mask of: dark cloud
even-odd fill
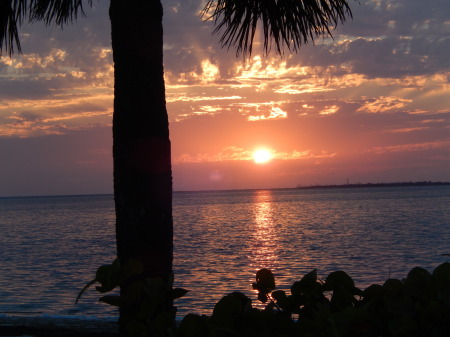
[[[4,78],[0,79],[0,98],[9,99],[45,99],[51,97],[55,97],[55,93],[59,95],[58,99],[60,99],[62,94],[74,88],[79,88],[84,86],[88,86],[93,83],[102,84],[102,80],[96,81],[98,80],[87,78],[79,78],[69,73],[65,73],[58,76],[53,76],[49,77],[43,76],[28,76]],[[76,98],[77,94],[73,92],[70,93],[70,98]]]
[[[450,8],[447,0],[432,0],[428,1],[412,0],[383,0],[379,1],[365,0],[365,1],[350,3],[353,13],[353,19],[338,27],[337,32],[344,35],[366,37],[391,36],[409,36],[420,31],[431,33],[434,35],[441,35],[448,31],[448,26],[444,25],[450,16]]]
[[[108,15],[108,2],[100,1],[94,5],[93,8],[85,7],[86,16],[79,15],[75,22],[62,27],[53,25],[47,26],[41,22],[25,25],[20,29],[23,53],[26,54],[31,52],[42,56],[47,55],[49,50],[53,48],[58,48],[70,51],[79,51],[79,56],[87,56],[83,52],[94,47],[106,46],[110,47],[110,27]]]
[[[28,122],[26,121],[34,122],[42,120],[42,116],[31,111],[23,111],[15,114],[15,118],[16,116],[18,120]]]
[[[40,99],[48,97],[52,95],[51,86],[48,81],[44,81],[24,79],[16,79],[10,80],[0,79],[0,98],[4,99],[9,98],[19,99],[23,98],[32,99]]]
[[[450,27],[447,22],[450,15],[450,6],[446,0],[418,1],[405,0],[393,1],[366,1],[352,4],[354,19],[340,26],[334,32],[335,42],[322,44],[320,40],[313,46],[306,46],[300,50],[299,55],[289,59],[289,65],[328,66],[337,66],[341,64],[350,64],[354,72],[366,75],[371,78],[378,77],[391,77],[395,78],[403,76],[427,74],[434,72],[448,71],[450,67],[450,60],[447,56],[450,52]]]
[[[410,42],[397,38],[387,38],[374,41],[370,41],[360,38],[349,43],[345,52],[340,55],[341,61],[345,61],[352,66],[352,72],[366,75],[370,78],[383,77],[392,78],[396,78],[407,75],[417,75],[425,73],[425,65],[420,60],[420,55],[411,54],[410,49]]]

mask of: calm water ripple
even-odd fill
[[[189,312],[210,314],[213,306],[225,293],[238,290],[253,296],[251,285],[256,271],[264,267],[274,270],[279,288],[288,289],[293,282],[316,267],[322,279],[331,271],[342,269],[348,272],[362,289],[374,282],[381,283],[389,277],[403,278],[412,267],[421,266],[431,270],[449,258],[442,253],[450,253],[450,188],[446,186],[425,187],[360,188],[356,189],[225,191],[213,192],[176,192],[174,196],[175,260],[176,285],[191,290],[186,297],[178,301],[180,317]],[[97,303],[97,293],[90,290],[77,306],[73,302],[80,288],[93,276],[98,265],[111,262],[115,255],[114,212],[112,196],[69,196],[62,197],[0,198],[0,255],[2,259],[2,270],[0,276],[0,313],[20,312],[29,314],[110,316],[118,314],[113,308]]]

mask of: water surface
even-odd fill
[[[190,312],[210,314],[214,304],[226,293],[239,290],[255,298],[251,288],[255,273],[259,268],[269,268],[275,272],[278,287],[284,289],[315,267],[320,277],[325,278],[328,273],[340,269],[347,271],[362,289],[374,282],[381,283],[389,277],[403,278],[412,267],[421,266],[431,270],[449,258],[442,253],[450,253],[450,186],[426,186],[422,187],[408,187],[302,190],[298,189],[201,192],[174,192],[175,260],[176,285],[190,290],[187,296],[177,302],[180,316]],[[0,313],[115,316],[117,312],[109,306],[97,303],[98,296],[94,290],[88,292],[77,306],[73,302],[82,285],[92,278],[98,265],[111,262],[115,255],[114,212],[112,196],[87,196],[0,198],[0,255],[2,259],[0,278]]]

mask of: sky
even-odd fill
[[[265,57],[261,52],[259,35],[251,58],[236,57],[235,51],[221,48],[211,22],[205,22],[200,15],[202,0],[164,0],[164,58],[167,108],[169,113],[173,168],[174,190],[204,190],[258,188],[294,188],[301,185],[412,181],[450,181],[450,8],[448,0],[373,0],[349,1],[354,17],[333,31],[333,38],[318,38],[314,43],[302,47],[297,54],[286,53],[281,57],[272,53]],[[21,33],[23,55],[0,57],[0,196],[112,193],[112,133],[113,71],[107,1],[94,2],[94,8],[85,7],[86,16],[63,29],[38,23],[22,26]],[[268,161],[255,162],[254,152],[263,148]]]

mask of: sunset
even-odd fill
[[[253,154],[253,158],[256,164],[263,164],[268,162],[272,159],[272,155],[270,151],[266,149],[257,149]]]
[[[200,18],[201,3],[197,0],[179,2],[169,0],[164,3],[164,53],[167,108],[169,113],[174,183],[174,190],[218,190],[222,189],[295,187],[301,185],[354,183],[412,181],[450,181],[450,121],[449,6],[443,1],[364,1],[351,3],[354,18],[332,31],[334,39],[326,38],[301,47],[297,54],[286,52],[282,58],[274,53],[264,56],[257,39],[251,57],[235,56],[235,51],[220,48],[217,35],[212,35],[212,24]],[[23,26],[21,33],[23,54],[0,58],[0,154],[7,159],[0,167],[1,183],[0,195],[30,195],[112,193],[111,125],[113,94],[113,70],[107,4],[94,2],[93,9],[85,8],[86,16],[63,28],[46,27],[41,23]],[[265,172],[254,165],[254,151],[259,146],[271,147],[272,160],[264,165]]]
[[[450,282],[450,0],[139,0],[0,0],[0,254],[2,261],[0,308],[0,336],[159,337],[237,336],[277,337],[448,336]]]

